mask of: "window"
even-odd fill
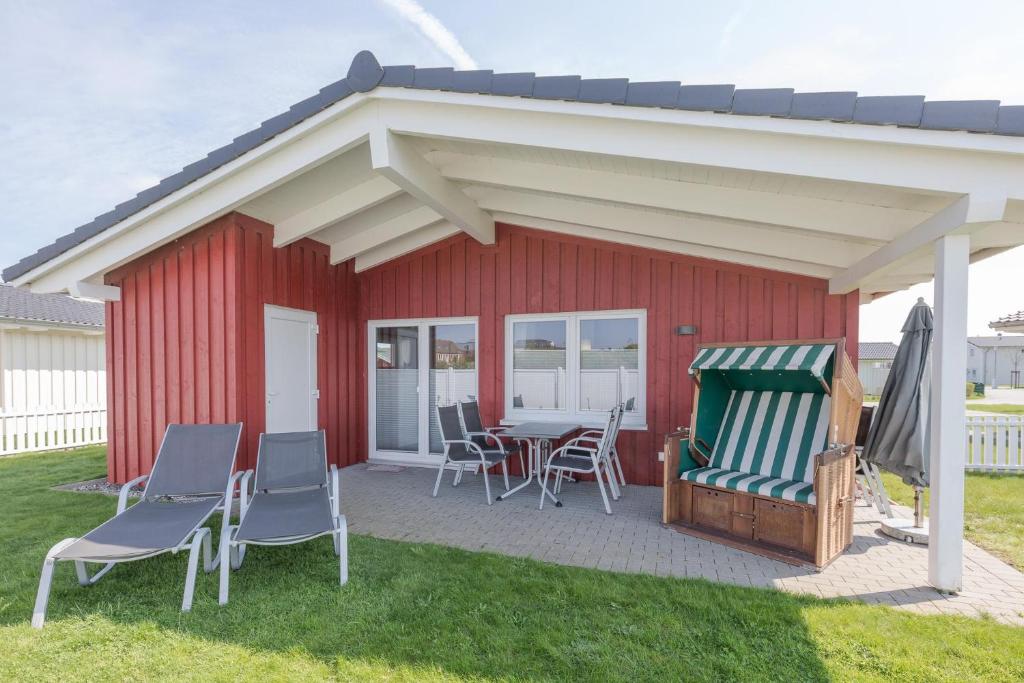
[[[645,347],[646,311],[605,311],[551,315],[514,315],[506,318],[506,374],[505,389],[506,417],[511,420],[540,419],[577,421],[583,424],[598,424],[603,418],[600,414],[621,403],[626,406],[625,425],[640,426],[645,424]]]

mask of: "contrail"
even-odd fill
[[[428,11],[416,0],[378,0],[383,4],[388,6],[416,27],[430,43],[442,52],[450,57],[456,67],[460,69],[471,70],[478,68],[477,63],[466,51],[453,33],[441,23],[439,19]]]

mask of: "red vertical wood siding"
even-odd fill
[[[478,364],[481,409],[487,422],[499,421],[504,411],[504,318],[510,314],[643,308],[647,310],[647,431],[623,431],[618,447],[629,482],[659,485],[662,472],[656,456],[666,433],[689,421],[693,389],[686,370],[700,342],[842,336],[857,344],[858,295],[830,296],[823,280],[498,224],[496,244],[484,246],[461,234],[356,275],[351,261],[331,267],[327,246],[310,240],[274,249],[272,226],[247,216],[232,213],[107,275],[107,282],[121,286],[122,300],[106,306],[110,444],[108,455],[109,476],[120,483],[149,470],[167,422],[244,421],[245,428],[238,466],[252,467],[265,418],[263,305],[270,304],[316,311],[320,328],[318,343],[319,418],[328,435],[330,460],[342,466],[366,459],[368,407],[365,324],[373,319],[467,316],[479,317]],[[698,325],[697,336],[676,336],[675,327],[684,324]]]
[[[647,431],[623,431],[618,446],[628,481],[640,484],[661,484],[661,467],[656,458],[665,434],[690,421],[693,388],[686,371],[699,342],[841,336],[856,344],[858,295],[830,296],[823,280],[498,224],[496,244],[484,246],[461,234],[360,274],[360,330],[365,330],[368,320],[446,316],[479,316],[479,385],[481,409],[486,422],[495,423],[504,413],[504,316],[511,314],[646,308],[647,312]],[[361,377],[360,395],[366,396],[365,348],[355,362]],[[680,324],[697,324],[697,336],[677,336],[674,329]],[[366,430],[365,418],[356,428]]]
[[[318,344],[319,423],[327,432],[331,461],[343,466],[365,458],[364,430],[354,427],[365,422],[362,394],[352,395],[353,374],[351,364],[359,338],[355,303],[356,283],[351,264],[330,266],[327,246],[307,239],[282,249],[272,248],[273,227],[246,216],[232,213],[108,274],[106,281],[121,287],[121,301],[106,304],[109,419],[108,476],[121,483],[150,470],[167,423],[243,422],[245,426],[237,466],[254,466],[258,436],[265,424],[263,307],[264,303],[316,311],[320,328]]]

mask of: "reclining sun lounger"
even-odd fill
[[[203,524],[216,510],[225,510],[221,533],[228,525],[233,490],[242,473],[231,476],[242,426],[238,423],[222,425],[168,425],[151,473],[124,484],[120,492],[116,516],[79,538],[66,538],[51,548],[44,561],[32,619],[32,627],[41,628],[44,624],[54,569],[56,561],[74,561],[79,583],[83,586],[93,585],[118,563],[138,560],[190,548],[181,611],[189,611],[192,603],[199,553],[203,550],[205,571],[212,572],[221,558],[212,556],[210,529]],[[143,482],[147,482],[141,500],[131,507],[127,506],[129,490]],[[95,575],[89,576],[85,563],[105,564]]]
[[[338,471],[336,467],[327,465],[325,431],[261,434],[252,500],[248,496],[249,483],[254,471],[247,471],[243,477],[240,522],[222,535],[220,556],[226,559],[220,566],[219,602],[222,606],[228,602],[230,568],[238,569],[245,557],[247,545],[286,545],[304,542],[328,534],[333,536],[335,554],[339,557],[340,586],[348,581],[347,538],[347,521],[340,512]]]

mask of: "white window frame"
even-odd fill
[[[584,320],[638,319],[638,368],[640,379],[638,385],[636,411],[625,414],[622,425],[625,429],[646,430],[647,345],[646,341],[647,319],[647,309],[615,309],[617,310],[558,313],[518,314],[505,316],[504,379],[505,424],[514,424],[531,420],[576,422],[587,427],[599,427],[604,425],[606,418],[602,411],[581,410],[579,406],[580,336],[580,322]],[[522,322],[564,322],[566,326],[566,407],[562,410],[513,408],[513,371],[514,351],[513,330],[515,324]]]

